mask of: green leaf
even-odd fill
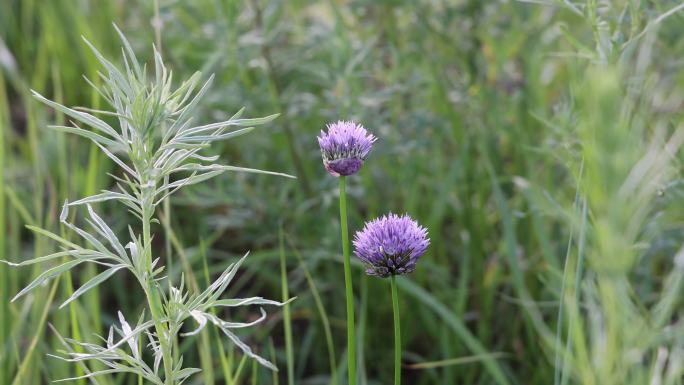
[[[72,109],[50,100],[44,97],[36,91],[32,90],[31,91],[34,97],[41,102],[79,121],[103,132],[115,138],[120,140],[118,133],[109,125],[100,119],[92,115]]]
[[[224,172],[223,170],[214,170],[199,174],[194,174],[186,178],[181,179],[168,184],[162,187],[169,188],[174,188],[184,186],[192,185],[207,180]],[[163,190],[163,188],[159,190]]]
[[[47,230],[31,225],[25,226],[30,230],[37,233],[57,241],[71,248],[82,250],[82,247],[71,242]]]
[[[190,119],[192,113],[199,102],[208,90],[212,83],[215,76],[212,74],[202,87],[188,104],[184,107],[182,112],[176,121],[169,129],[166,134],[164,138],[168,139],[169,136],[174,134],[180,130],[182,133],[182,128],[185,123]]]
[[[184,382],[187,378],[197,373],[201,372],[201,369],[195,368],[186,368],[181,370],[174,374],[174,377],[176,381],[180,383]]]
[[[436,368],[474,363],[483,361],[485,359],[497,359],[507,357],[508,355],[507,353],[499,352],[490,353],[479,355],[475,355],[435,361],[425,362],[421,362],[413,364],[408,365],[405,367],[412,369],[431,369]]]
[[[62,132],[71,133],[91,140],[97,143],[114,148],[120,148],[121,144],[115,141],[108,138],[102,136],[92,131],[86,130],[79,127],[75,127],[55,125],[48,125],[47,127],[54,130]]]
[[[246,134],[254,130],[254,127],[248,127],[242,129],[218,135],[187,136],[180,137],[174,140],[175,142],[182,143],[197,143],[210,142],[228,139]]]
[[[8,261],[4,260],[0,260],[0,262],[4,263],[11,266],[16,267],[25,266],[48,261],[54,259],[67,256],[72,255],[72,251],[63,251],[59,252],[40,257],[20,262],[21,263],[15,263]]]
[[[84,259],[75,259],[77,260],[72,260],[57,266],[46,271],[41,274],[33,281],[18,293],[10,302],[13,302],[22,296],[49,280],[67,271],[85,261]]]
[[[242,350],[244,354],[254,359],[259,363],[264,366],[274,371],[278,371],[277,367],[272,363],[264,358],[254,353],[250,347],[239,339],[234,333],[230,332],[227,328],[221,327],[221,324],[216,324],[219,328],[236,346]]]
[[[106,190],[105,189],[102,193],[83,198],[79,200],[69,203],[69,206],[73,206],[101,202],[109,200],[117,200],[132,201],[136,201],[136,199],[129,195]]]
[[[87,206],[90,215],[93,220],[97,230],[102,236],[106,238],[112,247],[116,250],[119,255],[123,260],[127,260],[128,258],[127,254],[123,246],[109,226],[98,216],[89,204]]]
[[[261,125],[269,122],[273,120],[279,116],[279,114],[274,114],[264,117],[260,118],[240,119],[233,119],[225,121],[213,123],[188,129],[181,132],[178,137],[186,137],[198,133],[216,130],[231,126],[252,126]]]
[[[123,44],[131,64],[135,72],[135,74],[138,78],[142,78],[143,76],[141,67],[133,50],[130,44],[122,32],[114,22],[113,25]]]
[[[227,165],[217,165],[219,164],[209,165],[187,164],[177,168],[172,172],[189,171],[206,171],[219,172],[213,176],[217,175],[222,172],[229,171],[243,172],[264,174],[280,176],[296,179],[296,177],[291,175],[282,173],[262,170],[256,169],[233,166]]]
[[[103,282],[109,278],[115,273],[120,270],[126,267],[125,265],[118,265],[108,269],[92,278],[78,289],[65,301],[59,306],[60,309],[64,307],[68,304],[76,299],[89,290],[95,287]]]
[[[231,329],[245,328],[253,326],[259,324],[265,320],[267,315],[263,308],[260,308],[260,317],[253,321],[249,322],[232,322],[224,321],[220,319],[214,315],[209,313],[202,313],[202,315],[213,322],[213,323],[222,328]]]
[[[232,280],[237,272],[238,269],[244,260],[249,254],[249,251],[235,263],[229,265],[219,277],[200,294],[196,297],[188,304],[188,308],[192,310],[196,309],[205,302],[210,303],[215,302],[218,298],[225,290],[227,286]]]
[[[283,302],[278,301],[265,299],[261,297],[252,297],[250,298],[244,298],[228,299],[218,300],[211,303],[211,306],[237,307],[241,306],[262,305],[283,306],[286,304],[291,302],[297,298],[293,297],[288,300],[289,301]]]

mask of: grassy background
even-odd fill
[[[407,212],[428,228],[433,243],[414,274],[400,280],[406,384],[681,384],[684,343],[681,296],[684,279],[682,157],[677,151],[683,138],[684,18],[679,1],[407,1],[201,0],[189,2],[167,1],[5,0],[0,5],[0,249],[7,260],[18,261],[49,253],[55,245],[26,231],[25,223],[59,231],[57,216],[63,199],[74,200],[110,186],[114,166],[85,140],[44,129],[48,123],[65,120],[29,98],[31,88],[64,104],[102,108],[102,100],[80,77],[97,78],[97,62],[81,41],[82,34],[110,58],[121,54],[112,21],[123,29],[140,57],[148,61],[155,40],[178,80],[198,71],[217,76],[198,122],[227,118],[244,105],[247,117],[282,113],[276,121],[217,149],[227,163],[297,174],[297,181],[264,176],[228,174],[174,196],[162,224],[153,228],[158,251],[176,282],[183,272],[191,287],[205,287],[208,278],[249,249],[252,253],[230,294],[280,298],[285,280],[291,296],[298,296],[288,313],[274,312],[264,326],[241,335],[262,355],[275,358],[282,370],[277,377],[245,360],[210,327],[195,339],[178,341],[187,363],[205,369],[194,384],[344,383],[345,335],[343,286],[335,180],[323,170],[315,136],[327,121],[356,119],[381,138],[361,174],[349,179],[350,229],[359,229],[365,220],[389,211]],[[45,356],[63,347],[57,334],[89,340],[109,326],[118,310],[135,316],[143,303],[133,280],[123,274],[60,311],[55,306],[97,271],[89,266],[13,304],[8,300],[44,267],[13,269],[0,265],[0,384],[33,385],[83,373],[83,369]],[[366,278],[357,264],[355,278],[359,335],[361,384],[388,384],[392,375],[391,307],[388,281]],[[122,235],[131,217],[116,205],[101,204],[99,209]],[[282,320],[291,320],[293,350],[288,354]],[[135,384],[138,380],[122,376],[98,381],[102,384]],[[250,319],[256,312],[225,314],[235,319]],[[285,258],[286,279],[281,278],[280,258]]]

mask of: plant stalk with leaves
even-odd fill
[[[132,373],[154,384],[165,385],[180,385],[200,369],[183,367],[183,357],[173,350],[175,337],[198,334],[208,322],[214,324],[244,353],[270,369],[277,370],[272,363],[256,354],[230,330],[249,327],[265,320],[266,312],[260,308],[261,317],[250,323],[228,322],[215,316],[215,308],[255,305],[283,306],[283,303],[258,297],[231,299],[220,299],[245,257],[230,265],[221,276],[201,293],[189,293],[182,279],[178,287],[161,274],[164,270],[153,250],[151,225],[159,222],[155,217],[156,207],[168,196],[183,187],[204,181],[229,170],[289,176],[284,174],[212,163],[219,157],[200,154],[213,142],[228,139],[250,132],[253,126],[270,122],[276,115],[255,119],[240,119],[242,110],[226,121],[197,126],[192,125],[198,103],[209,88],[213,76],[199,87],[201,75],[196,73],[176,89],[172,89],[172,74],[165,66],[159,53],[154,48],[154,76],[148,77],[145,66],[140,65],[130,45],[118,28],[124,46],[123,55],[124,71],[119,69],[86,40],[88,44],[104,68],[99,86],[86,79],[112,107],[114,111],[104,111],[85,108],[68,108],[33,92],[38,100],[72,119],[72,125],[49,127],[56,130],[76,134],[92,141],[123,170],[120,175],[111,175],[116,181],[116,191],[105,190],[98,194],[65,204],[60,215],[60,222],[79,235],[87,246],[82,246],[41,228],[29,227],[32,231],[57,241],[62,247],[62,251],[13,265],[20,266],[46,262],[63,261],[59,265],[48,269],[15,296],[14,301],[49,280],[87,261],[102,266],[106,269],[80,287],[63,303],[61,308],[122,270],[129,270],[140,284],[146,296],[150,319],[143,312],[133,327],[128,323],[122,313],[118,314],[120,326],[111,326],[108,336],[102,338],[104,346],[67,339],[72,348],[55,357],[71,362],[95,361],[104,365],[106,369],[93,372],[88,370],[81,378],[118,373]],[[141,233],[136,233],[133,226],[128,226],[130,241],[124,246],[110,226],[92,209],[91,204],[111,200],[121,202],[140,222]],[[88,207],[90,232],[80,228],[68,221],[69,209],[82,205]],[[145,338],[155,360],[150,364],[145,361],[141,348]],[[193,331],[181,333],[182,325],[193,318],[199,326]],[[118,122],[118,131],[100,117],[104,117]],[[164,279],[168,280],[168,293],[161,287]],[[78,124],[88,125],[89,129],[80,128]]]

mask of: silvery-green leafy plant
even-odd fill
[[[187,291],[182,281],[176,287],[169,282],[169,291],[165,290],[167,279],[152,248],[152,224],[156,222],[155,209],[165,198],[183,187],[204,181],[229,170],[288,176],[284,174],[212,163],[219,157],[202,155],[201,151],[213,142],[232,138],[250,132],[253,126],[270,122],[276,115],[255,119],[241,119],[242,110],[226,121],[197,126],[193,125],[197,105],[210,86],[212,78],[200,84],[201,75],[197,72],[177,88],[173,89],[171,72],[165,67],[159,52],[154,49],[154,76],[148,76],[146,67],[140,64],[124,35],[117,29],[123,43],[123,70],[119,69],[86,40],[105,70],[99,74],[101,87],[89,82],[114,110],[108,111],[66,107],[33,92],[36,99],[71,118],[73,124],[49,128],[82,136],[92,141],[122,169],[121,174],[112,176],[116,181],[116,188],[72,202],[65,202],[59,221],[83,239],[83,246],[41,228],[28,227],[36,233],[60,243],[61,251],[13,265],[18,266],[60,261],[57,265],[47,269],[13,298],[18,299],[49,280],[84,263],[95,263],[105,269],[80,287],[61,306],[65,306],[120,271],[127,270],[135,276],[145,294],[147,314],[141,314],[133,325],[118,312],[119,326],[112,326],[100,345],[66,339],[72,347],[57,357],[72,362],[94,361],[103,364],[105,369],[86,373],[83,377],[132,372],[153,384],[180,385],[200,369],[182,367],[183,359],[173,348],[175,336],[197,334],[209,323],[214,324],[245,354],[272,370],[278,370],[272,363],[256,354],[233,333],[232,329],[250,327],[264,320],[267,314],[261,309],[261,317],[250,323],[227,322],[217,317],[214,308],[268,305],[283,306],[281,302],[260,298],[220,299],[246,256],[228,267],[217,280],[199,294]],[[90,204],[105,201],[116,201],[126,206],[141,223],[128,227],[129,240],[123,241],[93,209]],[[69,209],[86,206],[88,231],[68,222]],[[182,324],[192,319],[198,325],[193,331],[181,335]],[[97,116],[106,117],[118,123],[117,129]],[[147,347],[151,354],[144,355],[140,347]]]

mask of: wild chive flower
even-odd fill
[[[345,290],[347,317],[347,353],[348,381],[349,385],[355,385],[357,376],[356,369],[356,359],[354,309],[354,301],[352,283],[346,203],[346,176],[353,175],[359,171],[371,150],[376,137],[371,134],[362,126],[350,121],[339,121],[327,125],[328,132],[321,131],[321,135],[317,138],[320,146],[324,165],[329,174],[339,178],[340,214],[340,225],[342,240],[342,247],[344,266]]]
[[[377,138],[366,130],[362,125],[349,121],[337,121],[339,122],[327,125],[328,132],[321,131],[321,135],[318,138],[324,165],[329,174],[336,177],[356,174],[360,169],[371,150],[373,144]]]
[[[363,229],[355,234],[353,242],[355,253],[367,266],[366,274],[385,278],[390,276],[407,274],[413,271],[419,258],[424,254],[430,242],[428,237],[427,230],[407,215],[400,216],[391,213],[366,223]]]

